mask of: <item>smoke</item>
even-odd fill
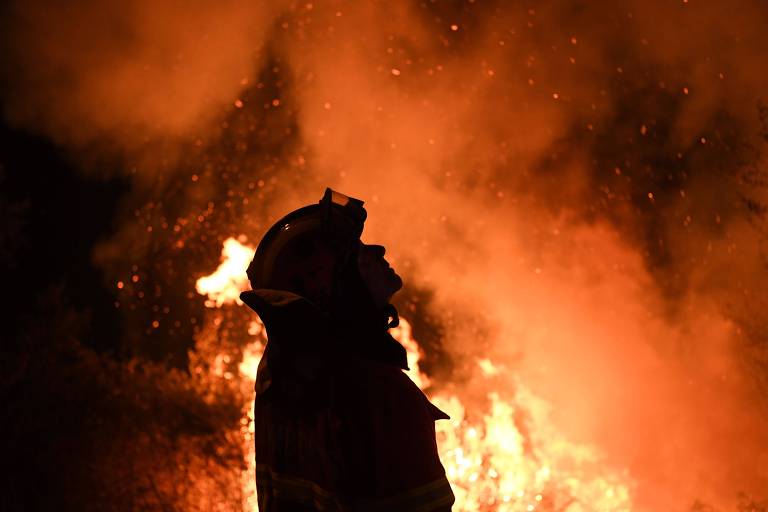
[[[695,5],[590,7],[555,1],[540,8],[402,6],[396,11],[369,5],[315,14],[312,20],[328,28],[284,46],[300,80],[301,125],[313,151],[315,169],[336,187],[376,201],[370,207],[369,236],[385,241],[411,279],[435,288],[437,309],[461,311],[492,327],[488,339],[477,339],[474,324],[448,331],[451,353],[466,365],[482,355],[513,364],[524,381],[555,404],[560,425],[574,437],[602,446],[619,467],[628,467],[639,482],[639,504],[653,510],[681,508],[695,496],[722,504],[738,489],[754,492],[766,488],[764,407],[745,373],[762,372],[741,360],[745,342],[732,310],[746,307],[754,318],[761,310],[738,295],[758,295],[765,285],[765,265],[755,229],[748,228],[743,194],[766,195],[764,190],[743,187],[743,150],[761,132],[756,107],[766,75],[753,66],[767,41],[755,23],[739,16],[723,20],[711,7]]]
[[[115,151],[134,154],[148,144],[168,139],[173,142],[204,132],[222,109],[233,104],[239,91],[250,83],[259,65],[266,36],[279,5],[276,1],[261,5],[239,0],[220,2],[154,2],[135,0],[125,2],[80,0],[71,3],[41,1],[11,3],[5,14],[4,46],[7,61],[4,84],[6,116],[15,123],[45,132],[61,143],[82,150],[92,145],[113,147]]]
[[[742,2],[725,12],[718,2],[577,2],[562,0],[538,4],[410,2],[344,2],[259,6],[246,2],[178,4],[82,2],[65,6],[19,3],[14,7],[5,98],[8,119],[43,132],[79,152],[97,141],[142,160],[137,174],[153,177],[170,167],[178,176],[133,199],[142,214],[129,215],[99,258],[116,275],[131,265],[158,269],[169,286],[179,279],[159,266],[152,243],[172,252],[202,244],[215,256],[224,237],[244,233],[255,240],[281,213],[317,199],[326,185],[366,200],[369,213],[366,238],[387,245],[390,259],[411,284],[433,290],[432,311],[449,326],[444,343],[456,362],[453,382],[472,383],[473,360],[481,355],[513,368],[523,381],[554,404],[556,421],[572,438],[599,446],[616,467],[628,469],[637,482],[638,505],[650,510],[681,510],[698,497],[719,505],[730,503],[737,491],[761,492],[768,484],[765,378],[765,228],[765,131],[759,112],[767,76],[760,63],[768,50],[767,9],[759,2]],[[147,145],[148,139],[171,140],[181,162],[164,168],[170,150]]]

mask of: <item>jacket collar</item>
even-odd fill
[[[258,314],[265,326],[271,344],[279,346],[281,353],[305,356],[309,355],[342,358],[346,355],[353,355],[395,366],[402,369],[408,369],[405,349],[384,329],[351,329],[346,325],[336,325],[327,314],[306,298],[288,291],[267,289],[258,289],[241,293],[240,299]]]

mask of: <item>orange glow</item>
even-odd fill
[[[591,446],[571,442],[551,424],[549,417],[551,406],[537,397],[503,367],[488,359],[477,359],[476,363],[486,381],[481,386],[491,390],[480,400],[470,402],[447,390],[451,384],[439,389],[418,367],[423,352],[412,335],[410,323],[401,317],[399,326],[390,332],[406,348],[410,370],[406,373],[429,397],[435,404],[450,415],[452,419],[436,423],[439,453],[457,499],[453,510],[480,512],[532,512],[538,510],[606,510],[618,512],[631,510],[632,479],[624,472],[604,464],[599,450]],[[254,250],[231,237],[224,244],[222,265],[212,274],[198,280],[198,292],[207,294],[212,308],[239,304],[235,293],[242,289],[242,279],[249,260],[242,255],[252,256]],[[244,511],[257,511],[255,494],[254,429],[252,394],[248,394],[249,400],[243,405],[240,431],[246,469],[241,475]],[[237,375],[243,388],[252,389],[266,339],[263,326],[258,319],[249,323],[248,334],[257,338],[244,348]],[[213,374],[225,379],[235,378],[224,370],[232,356],[220,353],[215,356]],[[501,385],[503,375],[510,378],[513,386]]]
[[[397,331],[414,367],[420,356],[428,376],[413,370],[410,376],[455,417],[439,425],[443,459],[465,510],[621,510],[689,512],[696,500],[718,512],[736,511],[739,492],[768,500],[768,342],[768,271],[768,122],[766,1],[747,0],[730,9],[718,2],[576,1],[527,2],[261,2],[230,0],[185,3],[97,1],[49,2],[10,0],[4,56],[10,71],[2,88],[4,116],[10,126],[49,138],[89,178],[127,180],[124,196],[114,203],[114,232],[104,235],[91,256],[114,294],[126,340],[109,340],[139,358],[182,360],[197,357],[191,373],[205,381],[202,397],[225,387],[229,404],[243,402],[243,430],[229,433],[238,442],[248,436],[251,381],[265,337],[263,328],[237,300],[248,284],[242,272],[253,252],[241,233],[253,244],[277,218],[294,208],[316,202],[326,185],[367,201],[366,239],[382,244],[407,286],[397,298],[421,345],[414,340],[406,321]],[[203,488],[215,479],[204,475],[193,486]],[[250,442],[243,441],[245,463],[251,463]],[[221,262],[208,260],[225,242]],[[227,464],[229,478],[240,469]]]

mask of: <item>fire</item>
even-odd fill
[[[439,452],[456,497],[455,510],[485,512],[530,512],[538,510],[563,510],[573,512],[586,510],[631,511],[630,488],[628,476],[602,467],[599,454],[594,448],[571,443],[557,432],[548,420],[549,405],[535,396],[519,382],[515,382],[514,393],[508,398],[502,398],[503,389],[488,393],[489,410],[482,412],[467,408],[458,396],[443,392],[429,393],[430,380],[419,371],[420,348],[412,337],[409,323],[401,318],[401,326],[392,333],[406,347],[410,369],[409,377],[427,393],[432,402],[449,414],[452,419],[436,423]],[[489,379],[502,373],[504,369],[486,358],[476,361],[484,378]]]
[[[422,352],[416,340],[412,337],[410,324],[401,317],[401,324],[391,332],[407,350],[410,377],[435,404],[451,416],[450,420],[436,422],[439,452],[456,497],[454,510],[482,512],[585,511],[628,511],[633,508],[631,496],[632,480],[628,474],[608,467],[595,447],[573,443],[556,430],[549,419],[550,406],[520,383],[505,366],[486,359],[477,359],[478,374],[490,391],[485,404],[466,402],[447,385],[434,392],[431,380],[418,369]],[[224,241],[221,265],[214,273],[197,281],[197,291],[208,296],[207,306],[213,308],[241,304],[237,297],[247,284],[244,273],[254,249],[233,238]],[[253,403],[243,403],[240,433],[242,439],[245,469],[241,475],[244,497],[243,508],[247,511],[256,510]],[[267,335],[260,321],[254,320],[248,325],[248,334],[256,339],[244,348],[238,374],[243,386],[252,389]],[[229,359],[229,355],[220,353],[215,359]]]
[[[254,248],[244,245],[245,236],[238,239],[230,238],[224,241],[222,252],[222,262],[215,272],[196,281],[196,289],[199,294],[208,296],[207,307],[220,307],[225,304],[234,302],[240,305],[239,293],[248,289],[248,282],[245,271],[254,253]]]
[[[241,426],[240,431],[243,442],[244,461],[246,470],[242,472],[241,478],[244,500],[244,511],[253,511],[257,510],[255,479],[255,474],[254,411],[253,401],[249,400],[243,407],[243,415],[240,421]],[[259,341],[254,341],[245,348],[242,361],[239,366],[239,375],[242,381],[252,390],[255,383],[256,371],[264,350],[264,345]],[[258,335],[264,332],[263,328],[258,330]],[[257,321],[252,324],[262,326]]]

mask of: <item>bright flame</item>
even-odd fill
[[[422,355],[422,351],[415,340],[411,337],[411,326],[407,321],[401,318],[399,326],[390,330],[390,333],[403,345],[406,350],[409,370],[405,372],[418,387],[423,390],[431,385],[430,379],[419,370],[418,362]]]
[[[500,374],[501,369],[489,359],[479,359],[478,364],[484,376],[490,377]]]
[[[630,487],[628,476],[602,466],[598,452],[594,448],[569,442],[552,427],[549,418],[549,405],[535,396],[517,380],[509,400],[500,396],[506,389],[488,393],[489,411],[468,409],[457,396],[442,392],[428,393],[431,401],[450,415],[450,420],[436,422],[439,452],[456,497],[455,510],[462,511],[531,512],[537,510],[561,510],[571,512],[593,510],[618,512],[631,510]],[[421,387],[427,379],[419,370],[418,363],[420,352],[418,345],[410,336],[411,330],[407,322],[401,319],[404,328],[393,333],[408,351],[411,378]],[[486,358],[477,361],[485,378],[490,378],[501,374],[504,370]]]
[[[243,442],[244,461],[246,470],[241,473],[241,478],[244,500],[243,499],[244,511],[254,511],[258,510],[255,481],[255,444],[254,405],[253,400],[249,400],[243,407],[243,415],[240,421],[240,431]],[[258,340],[248,344],[243,352],[243,357],[239,367],[240,378],[252,390],[255,383],[256,371],[263,355],[264,347],[262,341]],[[266,331],[262,328],[255,334],[260,335]],[[262,325],[259,321],[253,324]],[[252,329],[248,329],[250,334]]]
[[[450,420],[436,422],[439,452],[456,497],[455,511],[502,512],[564,511],[569,512],[602,511],[620,512],[632,510],[629,474],[607,467],[594,447],[576,444],[566,439],[553,427],[549,417],[550,405],[535,396],[521,383],[512,378],[513,390],[503,386],[487,394],[486,404],[464,403],[457,395],[441,391],[430,393],[431,380],[419,370],[419,362],[422,351],[412,336],[410,323],[401,318],[399,327],[390,331],[407,350],[410,378],[427,393],[432,401],[451,416]],[[216,272],[197,281],[198,292],[208,295],[212,307],[240,303],[237,296],[245,284],[244,271],[254,250],[232,238],[225,241],[222,263]],[[240,432],[243,442],[246,469],[241,478],[244,495],[244,511],[256,510],[253,403],[249,400],[243,407]],[[248,333],[257,338],[244,348],[238,374],[245,387],[252,388],[267,336],[260,320],[249,323]],[[505,367],[480,358],[477,362],[485,384],[493,384],[503,376],[511,377]],[[214,364],[229,361],[229,355],[219,353]]]
[[[240,240],[231,237],[224,242],[221,256],[222,262],[214,273],[199,279],[196,283],[196,291],[202,295],[207,295],[208,299],[205,303],[207,307],[220,307],[225,304],[237,303],[238,305],[242,304],[239,298],[240,293],[248,289],[248,280],[245,272],[249,263],[253,256],[255,249],[242,243],[247,239],[241,235]]]

